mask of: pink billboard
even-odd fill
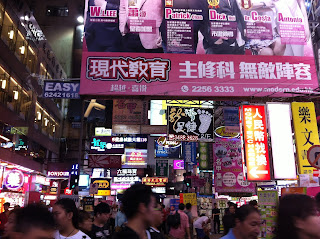
[[[260,1],[252,5],[252,1],[230,0],[211,1],[207,0],[172,0],[168,1],[156,0],[123,0],[105,1],[85,0],[85,31],[83,49],[80,95],[137,96],[141,95],[158,96],[183,96],[187,97],[216,96],[232,97],[236,96],[277,97],[290,97],[298,94],[311,92],[318,87],[317,77],[305,5],[296,0]]]
[[[178,169],[176,170],[183,169],[184,169],[184,160],[173,160],[173,169]]]
[[[213,145],[214,169],[214,184],[216,192],[221,193],[236,192],[255,193],[255,185],[256,184],[244,181],[242,169],[241,143],[241,140],[236,138],[218,138],[217,136]]]

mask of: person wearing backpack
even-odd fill
[[[175,213],[171,215],[169,215],[167,220],[170,227],[169,236],[170,239],[191,239],[190,235],[189,224],[189,219],[186,213],[184,212],[185,206],[183,203],[180,203],[179,206],[179,210]]]

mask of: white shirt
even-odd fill
[[[202,224],[208,220],[210,219],[206,216],[203,216],[199,218],[194,222],[194,227],[198,229],[203,229]]]
[[[77,234],[76,232],[76,234],[72,236],[66,237],[60,234],[58,230],[55,235],[55,239],[67,239],[65,238],[70,239],[91,239],[91,238],[80,230],[79,230]]]

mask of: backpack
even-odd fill
[[[167,221],[167,222],[169,226],[174,228],[177,229],[180,225],[181,224],[180,215],[177,210],[176,213],[168,216]]]

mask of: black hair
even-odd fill
[[[249,205],[253,206],[257,206],[258,204],[256,200],[251,200],[249,203]]]
[[[61,198],[63,199],[59,199],[55,204],[60,206],[68,213],[72,212],[73,213],[72,222],[73,226],[77,229],[79,228],[78,225],[78,210],[75,203],[72,199],[66,198]]]
[[[94,216],[97,216],[97,214],[108,213],[112,212],[111,211],[110,206],[106,203],[102,202],[100,203],[96,206],[94,208]]]
[[[186,206],[187,211],[188,210],[191,209],[192,206],[191,203],[187,203]]]
[[[314,199],[315,199],[318,209],[320,209],[320,192],[318,193],[317,193]]]
[[[252,213],[258,213],[260,216],[260,214],[259,210],[252,206],[248,204],[246,205],[244,205],[237,209],[235,213],[235,218],[237,219],[241,222],[245,221],[248,215],[250,215]]]
[[[151,189],[151,187],[146,185],[140,184],[135,184],[128,188],[124,193],[122,198],[123,208],[125,214],[128,219],[134,218],[137,214],[139,209],[139,206],[142,202],[146,207],[150,204],[151,200],[151,197],[155,195],[154,194]]]
[[[86,220],[91,219],[91,216],[89,212],[83,210],[79,210],[78,214],[79,216],[79,224],[82,223],[84,223]]]
[[[207,215],[203,213],[199,216],[202,217]]]
[[[289,194],[282,197],[278,209],[278,213],[276,233],[276,238],[287,239],[298,239],[298,230],[295,226],[295,221],[298,217],[298,219],[304,219],[310,216],[317,214],[317,208],[315,200],[309,196],[301,194]]]
[[[181,210],[184,210],[185,208],[185,204],[181,203],[180,203],[178,208]]]
[[[7,206],[6,205],[10,207],[10,203],[8,202],[7,202],[3,204],[3,206]]]
[[[23,233],[27,233],[33,228],[38,228],[44,230],[55,230],[55,225],[53,215],[49,212],[47,208],[42,205],[31,204],[21,209],[16,209],[15,214],[16,214],[15,221],[14,231]]]

